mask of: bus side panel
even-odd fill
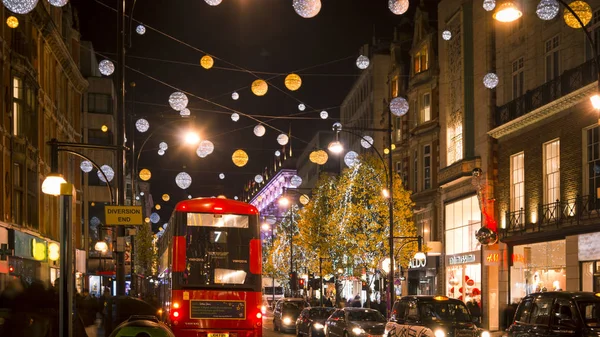
[[[261,309],[262,297],[260,292],[254,292],[223,290],[173,290],[172,303],[179,303],[180,311],[178,320],[171,316],[171,327],[176,336],[180,337],[191,336],[195,336],[208,337],[208,333],[227,333],[229,337],[262,337],[262,316]],[[245,319],[194,319],[190,317],[191,303],[194,300],[235,301],[245,301]]]

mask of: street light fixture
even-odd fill
[[[342,144],[339,140],[335,139],[337,140],[331,142],[328,146],[328,150],[333,153],[338,154],[342,152],[343,152],[344,148]],[[337,135],[336,133],[336,137],[337,139]]]
[[[201,140],[199,135],[196,132],[190,131],[186,133],[185,137],[185,141],[187,144],[194,145],[198,144],[200,141]]]
[[[522,11],[511,1],[505,1],[498,5],[496,10],[493,15],[493,18],[501,22],[512,22],[518,19],[522,16]]]
[[[60,194],[60,188],[61,184],[67,183],[63,176],[60,174],[52,172],[45,178],[42,184],[41,188],[43,193],[48,195],[59,196]]]

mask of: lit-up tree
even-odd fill
[[[298,272],[300,264],[305,260],[305,256],[304,252],[299,245],[298,231],[299,209],[298,204],[292,204],[281,220],[277,225],[275,231],[276,235],[271,252],[265,265],[265,275],[275,275],[275,278],[289,284],[290,258],[290,232],[293,236],[292,240],[293,248],[294,271]]]

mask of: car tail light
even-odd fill
[[[173,317],[178,318],[180,314],[179,313],[178,311],[173,311]]]

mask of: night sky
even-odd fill
[[[317,130],[329,130],[339,117],[339,107],[360,71],[355,64],[361,46],[372,41],[374,36],[389,40],[393,35],[393,27],[412,20],[418,1],[411,1],[410,11],[399,17],[389,11],[386,0],[322,0],[321,12],[313,19],[304,19],[295,13],[291,0],[225,0],[218,6],[210,6],[202,0],[137,0],[126,63],[132,70],[126,71],[127,96],[127,115],[131,123],[141,117],[150,121],[150,130],[145,133],[135,132],[136,151],[152,131],[180,115],[168,105],[168,96],[177,89],[187,93],[195,127],[204,139],[211,140],[215,146],[214,152],[206,158],[200,158],[195,154],[196,147],[182,145],[181,135],[187,123],[175,122],[155,132],[144,147],[138,167],[152,170],[151,188],[155,202],[162,204],[161,223],[167,220],[174,204],[190,195],[197,197],[223,194],[230,198],[242,195],[244,184],[273,164],[274,152],[281,149],[275,138],[281,133],[269,127],[262,138],[255,137],[253,129],[257,122],[242,116],[236,124],[229,116],[235,111],[256,116],[263,122],[286,132],[291,128],[293,153],[298,157]],[[92,41],[99,61],[105,58],[116,59],[117,41],[117,0],[71,0],[79,12],[82,40]],[[293,71],[302,76],[302,87],[293,93],[283,85],[284,76]],[[270,82],[266,96],[258,97],[251,93],[249,86],[258,76]],[[231,162],[231,155],[238,147],[249,153],[249,163],[240,169]],[[176,186],[174,176],[181,171],[189,172],[194,180],[187,192]],[[215,58],[215,66],[207,71],[198,64],[205,52]],[[164,156],[157,156],[158,143],[162,141],[168,142],[169,148]],[[135,34],[136,20],[147,26],[145,35]],[[323,121],[318,115],[323,108],[329,112],[329,119]],[[168,205],[159,198],[165,192],[172,196]],[[240,99],[235,101],[230,98],[233,91],[240,93]],[[308,106],[304,112],[297,110],[300,102]],[[225,180],[219,180],[219,173],[225,173]],[[436,1],[426,1],[434,9]],[[128,85],[132,82],[136,83],[135,89]]]

